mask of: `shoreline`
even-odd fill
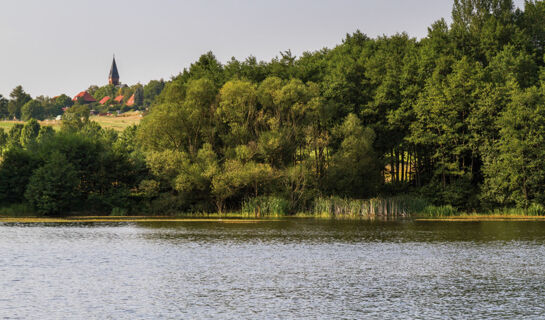
[[[56,217],[38,217],[34,216],[20,217],[0,216],[0,223],[89,223],[112,222],[208,222],[231,223],[255,223],[273,221],[281,221],[303,219],[325,220],[384,221],[445,222],[504,222],[545,221],[545,216],[500,215],[496,214],[491,215],[481,214],[438,217],[432,217],[418,216],[398,218],[390,217],[377,217],[373,218],[353,217],[349,216],[343,217],[330,217],[300,214],[292,216],[280,216],[248,217],[247,215],[235,214],[229,214],[189,215],[169,216],[90,216],[86,215],[78,216]]]

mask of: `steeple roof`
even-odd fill
[[[119,75],[115,59],[115,55],[113,58],[111,69],[109,75],[109,79],[114,80],[116,80],[113,82],[117,82],[119,79]]]

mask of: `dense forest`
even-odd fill
[[[404,33],[372,39],[359,31],[349,34],[336,48],[307,52],[296,58],[289,50],[268,62],[260,62],[252,57],[220,63],[211,52],[203,55],[187,69],[168,81],[152,81],[149,85],[128,88],[139,92],[139,106],[148,110],[141,123],[120,133],[102,128],[88,119],[89,107],[77,103],[64,112],[62,129],[55,131],[36,122],[32,110],[48,110],[49,114],[60,114],[62,108],[71,105],[66,96],[33,99],[18,86],[7,99],[0,97],[0,113],[30,120],[5,132],[1,131],[0,202],[7,206],[15,205],[44,214],[79,212],[154,214],[236,211],[251,204],[288,214],[308,210],[317,199],[331,197],[355,199],[409,195],[436,205],[449,205],[461,211],[484,211],[499,208],[542,208],[545,204],[545,1],[526,1],[524,8],[515,8],[511,0],[455,0],[450,25],[442,18],[430,26],[427,37],[417,40]],[[115,93],[107,86],[90,88],[96,98]]]

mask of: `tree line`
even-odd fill
[[[233,59],[222,65],[211,52],[203,55],[187,69],[167,82],[149,86],[149,111],[140,124],[121,133],[103,129],[80,113],[65,119],[60,132],[52,132],[32,121],[0,135],[4,147],[0,169],[0,200],[4,203],[26,203],[45,213],[76,211],[81,207],[107,212],[113,209],[136,213],[201,212],[237,210],[246,203],[281,203],[285,212],[305,211],[317,197],[363,198],[409,194],[426,198],[430,203],[450,205],[461,210],[482,210],[511,207],[527,208],[533,205],[545,205],[545,22],[545,1],[526,1],[523,8],[515,8],[511,0],[455,0],[450,25],[442,18],[431,25],[425,38],[416,40],[404,33],[372,39],[358,31],[347,35],[338,46],[295,56],[288,50],[266,63],[250,57],[243,61]],[[93,94],[106,94],[108,88],[97,88]],[[10,106],[15,98],[1,102]],[[47,203],[57,203],[53,210]]]

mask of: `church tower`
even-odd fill
[[[120,84],[119,79],[119,75],[116,64],[115,57],[114,55],[111,69],[109,75],[109,84],[113,84],[113,85],[117,86]]]

